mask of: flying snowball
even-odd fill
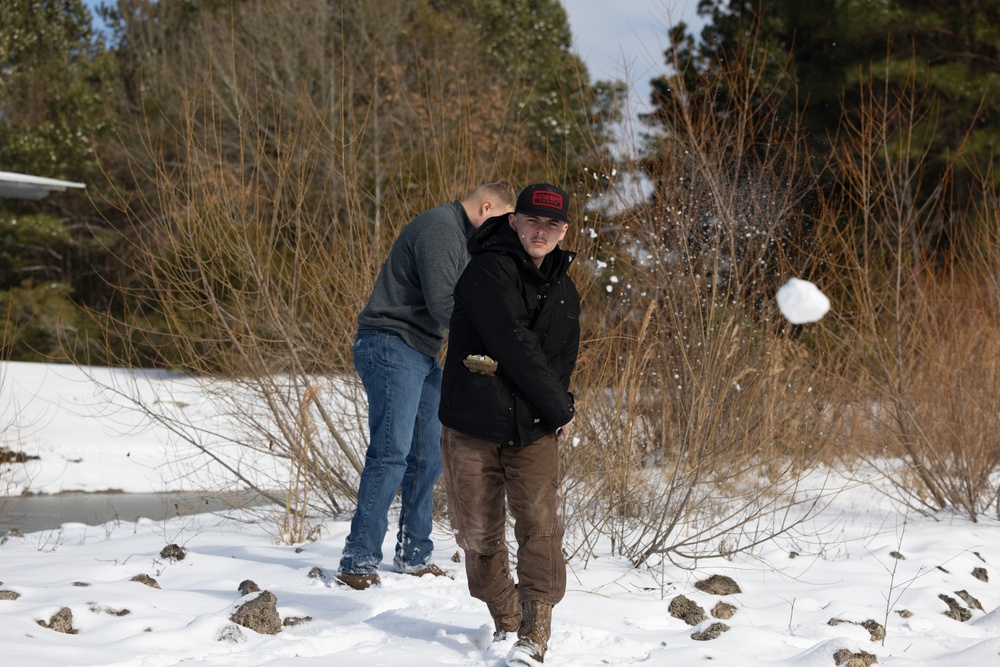
[[[793,324],[801,324],[819,321],[828,311],[830,307],[830,302],[827,296],[822,293],[816,285],[808,281],[796,278],[792,278],[779,289],[776,295],[776,299],[782,315]]]

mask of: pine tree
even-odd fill
[[[114,64],[101,41],[93,37],[90,11],[78,0],[6,0],[0,4],[0,169],[94,184],[99,173],[96,146],[111,128],[106,111]],[[68,356],[64,344],[85,326],[79,303],[98,304],[106,299],[107,292],[92,267],[108,261],[99,218],[87,196],[77,191],[53,195],[41,203],[0,198],[0,305],[8,314],[6,337],[13,358],[32,358],[36,355]]]
[[[647,120],[655,128],[670,122],[663,114],[669,94],[697,95],[700,72],[722,67],[752,40],[754,48],[764,51],[771,65],[764,71],[771,85],[781,86],[786,70],[795,81],[795,96],[790,89],[784,112],[786,119],[801,111],[816,165],[823,165],[843,119],[851,119],[861,102],[863,88],[869,87],[891,98],[907,89],[921,103],[915,133],[930,142],[929,177],[925,181],[930,191],[914,193],[915,197],[928,197],[953,164],[956,205],[975,204],[979,179],[974,175],[988,168],[1000,139],[1000,102],[994,92],[1000,78],[1000,4],[979,0],[933,3],[916,0],[701,0],[698,13],[709,20],[698,41],[679,25],[672,36],[672,48],[666,52],[668,68],[676,62],[682,63],[680,80],[671,73],[653,81],[653,111]],[[681,91],[669,91],[681,81]]]
[[[571,50],[571,33],[565,9],[558,0],[436,0],[435,6],[468,19],[474,27],[472,45],[487,55],[504,75],[511,100],[497,100],[511,105],[517,109],[516,120],[528,129],[528,140],[535,149],[550,156],[562,168],[574,171],[587,162],[601,160],[610,138],[608,126],[617,116],[623,88],[621,82],[604,82],[591,86],[586,65]]]

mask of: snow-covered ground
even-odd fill
[[[443,525],[436,535],[438,561],[455,579],[394,575],[383,566],[381,586],[360,593],[330,585],[348,528],[346,520],[327,519],[319,541],[289,546],[276,544],[266,522],[248,522],[246,516],[201,514],[165,521],[111,522],[98,526],[65,523],[60,529],[0,537],[0,665],[312,665],[502,665],[504,648],[490,647],[491,625],[485,606],[469,597],[455,542]],[[569,592],[554,613],[552,638],[545,665],[692,665],[833,667],[835,653],[876,656],[879,665],[948,667],[1000,665],[1000,524],[990,520],[975,524],[948,512],[931,519],[903,513],[871,484],[847,485],[820,514],[793,534],[744,556],[698,562],[693,569],[638,570],[609,555],[569,563]],[[163,432],[112,406],[81,369],[5,362],[0,364],[3,446],[42,458],[21,468],[0,467],[0,482],[38,492],[117,489],[146,492],[180,488],[186,478],[174,467],[181,453]],[[280,618],[310,618],[270,636],[235,626],[229,618],[241,604],[263,594],[240,595],[239,586],[247,578],[276,597]],[[731,619],[707,618],[693,627],[669,613],[671,602],[682,594],[709,613],[721,600],[735,607]],[[198,405],[197,391],[182,378],[156,374],[150,378],[167,401],[183,394],[188,405]],[[733,578],[743,592],[717,597],[694,586],[715,573]],[[71,610],[73,635],[42,627],[63,608]],[[717,622],[729,629],[707,642],[691,637]],[[952,619],[944,595],[971,615],[966,622]],[[183,560],[171,560],[160,553],[170,543],[186,549]],[[154,578],[159,589],[131,580],[139,574]],[[95,368],[92,373],[107,378],[117,371]],[[884,625],[885,640],[871,638]]]

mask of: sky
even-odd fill
[[[701,26],[703,21],[696,14],[697,0],[561,0],[566,9],[573,38],[573,48],[587,65],[592,80],[622,80],[628,83],[632,93],[630,104],[635,112],[647,109],[651,88],[648,82],[665,71],[664,54],[667,44],[666,36],[669,27],[683,20],[690,26]],[[700,28],[695,28],[694,33],[700,32]]]
[[[388,561],[380,567],[381,584],[363,592],[339,587],[333,581],[349,526],[349,515],[311,517],[315,540],[285,545],[277,539],[282,508],[275,506],[151,519],[133,511],[129,494],[233,486],[218,469],[210,479],[204,459],[183,440],[129,407],[134,398],[224,436],[229,431],[220,400],[236,394],[173,373],[0,361],[0,446],[30,457],[25,463],[0,465],[0,520],[14,528],[40,494],[119,489],[102,517],[54,524],[47,529],[0,531],[0,638],[4,667],[114,667],[336,665],[347,667],[441,666],[501,667],[512,640],[491,645],[492,626],[484,604],[470,597],[459,548],[446,524],[434,527],[435,560],[450,576],[417,578],[392,572]],[[788,531],[746,553],[730,557],[631,565],[602,534],[569,535],[566,542],[589,547],[568,558],[568,591],[554,611],[547,667],[693,667],[710,663],[740,667],[832,667],[835,656],[874,656],[883,667],[981,667],[1000,663],[1000,522],[983,516],[976,524],[957,512],[942,511],[929,518],[901,510],[888,483],[864,464],[854,469],[819,470],[801,479],[795,492],[802,501],[783,519]],[[272,612],[283,621],[300,620],[270,635],[237,625],[232,616],[264,593],[239,591],[247,579],[277,599]],[[792,321],[815,321],[830,305],[809,283],[792,283],[780,311]],[[720,596],[697,585],[715,574],[731,578],[740,590]],[[703,613],[687,622],[670,610],[683,605]],[[52,630],[55,617],[70,621],[71,634]],[[396,530],[388,531],[382,551],[392,554]],[[164,555],[171,544],[184,548],[183,560]],[[815,514],[801,514],[814,498],[822,499]],[[255,470],[269,462],[243,459],[241,464]],[[134,580],[151,576],[157,587]]]

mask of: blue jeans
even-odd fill
[[[386,331],[364,330],[358,332],[353,348],[354,364],[368,396],[370,441],[358,491],[358,503],[340,563],[340,571],[361,574],[376,573],[382,560],[382,545],[388,526],[388,511],[400,487],[402,503],[393,568],[399,572],[411,572],[429,565],[433,549],[431,538],[433,487],[442,470],[440,451],[441,426],[438,416],[442,372],[439,361],[409,347],[398,335]]]

